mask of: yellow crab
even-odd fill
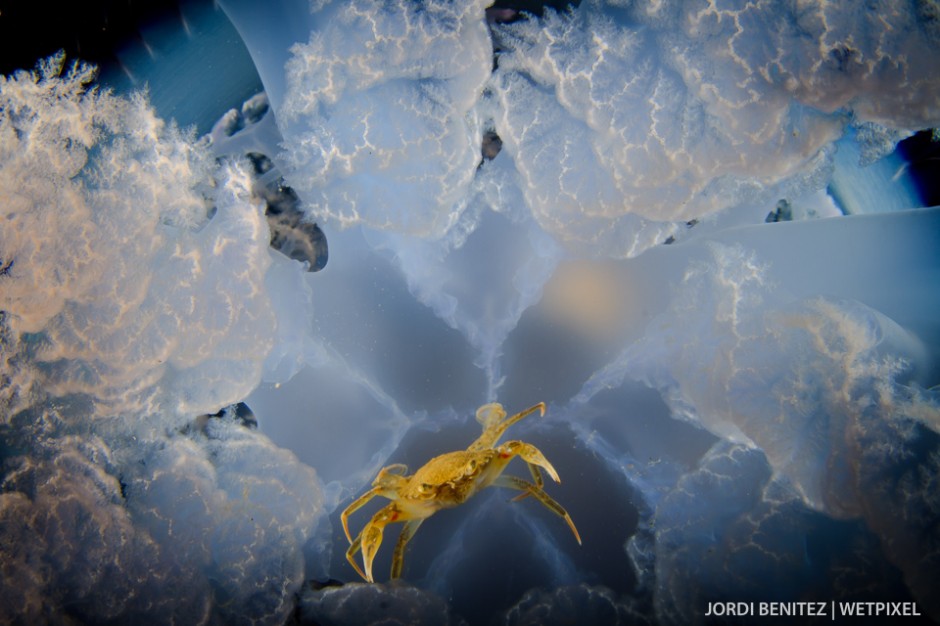
[[[483,426],[483,434],[465,450],[451,452],[435,457],[410,476],[406,475],[407,467],[402,464],[392,464],[380,470],[370,490],[350,504],[341,514],[343,529],[351,545],[346,554],[347,559],[361,577],[373,583],[372,564],[382,541],[385,525],[397,522],[404,523],[393,555],[391,578],[400,578],[405,547],[423,521],[439,510],[460,505],[484,488],[491,486],[505,487],[522,491],[515,501],[531,495],[566,521],[579,544],[581,540],[573,521],[564,508],[544,492],[540,466],[556,481],[560,482],[557,472],[539,450],[530,444],[519,441],[510,441],[494,447],[507,428],[537,410],[544,416],[545,403],[540,403],[510,417],[498,402],[480,406],[475,417]],[[393,501],[377,512],[353,541],[349,531],[348,517],[378,495]],[[521,457],[529,467],[534,483],[512,476],[501,475],[507,465],[516,456]],[[355,557],[361,548],[365,571],[356,563]]]

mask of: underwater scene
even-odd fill
[[[940,130],[940,4],[927,0],[750,2],[731,0],[277,0],[106,0],[59,8],[0,4],[0,624],[573,624],[940,623]]]

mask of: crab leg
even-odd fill
[[[542,488],[544,483],[542,475],[539,470],[538,465],[527,461],[527,466],[534,480],[536,485],[540,488]]]
[[[377,486],[364,494],[354,501],[342,512],[340,517],[344,532],[350,544],[358,543],[359,538],[354,542],[351,536],[348,525],[348,517],[367,503],[373,498],[381,494],[382,489]]]
[[[543,417],[547,406],[543,401],[533,406],[504,420],[498,424],[486,426],[483,434],[466,449],[472,451],[493,447],[505,431],[512,425],[534,412],[538,410]]]
[[[537,498],[542,504],[564,519],[573,533],[580,546],[581,538],[571,518],[565,509],[545,492],[534,484],[514,476],[500,475],[491,485],[496,486],[505,487],[522,491]]]
[[[341,522],[348,541],[353,544],[353,541],[348,526],[348,517],[367,503],[376,496],[383,496],[393,500],[397,495],[397,490],[406,479],[403,475],[408,469],[404,464],[394,464],[381,469],[373,483],[373,488],[351,503],[341,514]]]
[[[352,542],[346,553],[347,560],[361,577],[365,580],[369,580],[368,578],[358,564],[355,559],[356,554],[360,551],[361,545],[362,532],[360,532]]]
[[[417,531],[423,521],[423,518],[408,520],[404,525],[399,537],[394,551],[390,578],[395,579],[400,578],[403,565],[404,552],[407,544]]]
[[[542,488],[544,484],[543,478],[537,465],[527,462],[527,466],[534,480],[537,487]],[[520,501],[530,496],[528,490],[511,499],[511,502],[515,502]]]

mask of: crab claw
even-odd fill
[[[518,456],[531,465],[538,466],[545,470],[552,479],[556,482],[560,482],[560,478],[557,472],[541,451],[533,445],[519,441],[511,441],[502,445],[499,449],[500,455]]]
[[[372,565],[375,557],[382,542],[384,527],[371,522],[364,528],[361,543],[365,573],[365,577],[368,582],[374,582],[374,578],[372,572]]]
[[[475,418],[485,429],[497,425],[506,417],[507,413],[501,404],[496,402],[483,405],[476,412]]]
[[[413,515],[402,509],[397,502],[392,502],[377,512],[364,528],[347,552],[347,558],[360,575],[369,582],[374,582],[372,567],[374,559],[382,543],[385,525],[396,522],[407,522],[414,519]],[[399,542],[400,546],[396,550],[396,558],[393,564],[393,572],[400,572],[401,566],[400,562],[405,545],[420,524],[408,524],[406,533],[403,533],[404,539]],[[361,548],[362,554],[364,571],[358,567],[354,559],[355,555]]]

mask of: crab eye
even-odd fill
[[[426,483],[422,483],[419,487],[419,491],[423,494],[428,494],[432,493],[434,489],[432,485]]]
[[[477,466],[477,462],[475,459],[471,459],[468,463],[467,465],[466,472],[464,473],[468,474],[472,473],[476,470]]]

